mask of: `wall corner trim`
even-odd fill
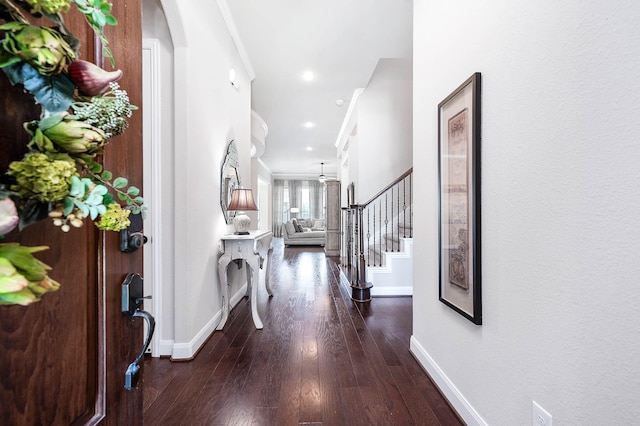
[[[256,76],[248,55],[245,48],[230,10],[226,0],[217,0],[218,6],[225,22],[231,37],[235,45],[242,62],[249,77],[249,81],[253,81]]]
[[[161,340],[159,344],[159,349],[157,355],[153,355],[154,357],[158,357],[171,356],[173,352],[174,341],[172,340]]]
[[[453,407],[464,421],[469,425],[485,426],[489,425],[484,420],[435,361],[412,334],[410,341],[410,351],[430,376]]]
[[[348,141],[348,136],[353,129],[353,124],[356,117],[354,117],[356,105],[357,105],[359,97],[361,96],[365,89],[364,87],[355,89],[343,122],[336,141],[335,145],[340,152],[340,145],[344,140],[346,144],[347,139]]]
[[[151,313],[156,319],[155,335],[151,344],[151,349],[154,356],[166,355],[166,341],[160,340],[164,334],[164,317],[161,300],[163,292],[162,255],[163,251],[162,238],[158,238],[161,234],[162,212],[162,192],[160,188],[160,184],[163,173],[162,164],[162,142],[161,125],[162,119],[160,98],[161,94],[161,78],[160,41],[155,38],[143,38],[143,102],[145,109],[143,116],[143,192],[150,201],[149,209],[155,213],[145,220],[145,227],[150,240],[144,252],[144,276],[151,278],[152,309]],[[164,341],[165,348],[161,350]]]

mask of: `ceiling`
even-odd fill
[[[336,153],[336,141],[355,90],[366,86],[380,58],[412,58],[412,0],[227,0],[228,6],[255,74],[252,84],[252,108],[265,122],[268,128],[265,152],[260,158],[273,175],[285,177],[297,175],[316,176],[320,174],[322,161],[325,174],[331,177],[337,174]],[[313,80],[305,81],[302,77],[306,70],[314,74]],[[305,127],[305,123],[312,123],[313,127]]]

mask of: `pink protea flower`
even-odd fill
[[[0,200],[0,237],[10,232],[18,225],[19,219],[17,212],[16,207],[14,203],[9,197]]]
[[[77,87],[81,95],[88,96],[98,96],[103,94],[110,88],[109,83],[117,81],[122,77],[123,73],[120,69],[109,72],[90,62],[82,60],[74,60],[68,67],[68,73],[70,78]]]

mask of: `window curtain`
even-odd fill
[[[289,208],[293,207],[302,208],[302,181],[296,180],[289,180],[288,182],[289,204]],[[291,217],[300,217],[298,213],[297,215],[292,214]]]
[[[323,203],[324,189],[324,184],[318,181],[311,180],[308,182],[309,186],[309,199],[310,219],[324,219]]]
[[[282,237],[282,225],[286,217],[286,214],[284,206],[284,180],[276,179],[273,182],[272,195],[273,199],[272,226],[272,230],[274,237]]]

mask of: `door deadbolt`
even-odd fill
[[[148,239],[143,233],[143,221],[141,213],[135,214],[131,213],[129,217],[130,222],[130,226],[120,232],[120,250],[127,253],[134,252],[145,244]]]

